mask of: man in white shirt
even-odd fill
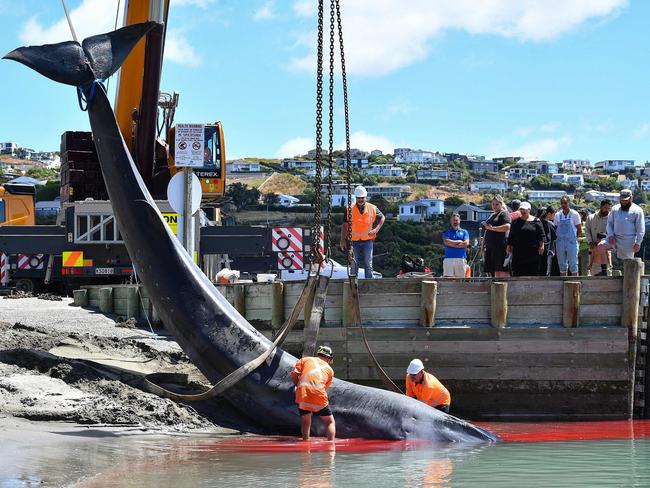
[[[645,223],[643,210],[637,205],[632,202],[632,192],[628,189],[620,190],[619,199],[619,204],[614,206],[608,217],[607,230],[607,238],[598,244],[616,249],[616,254],[619,259],[632,259],[639,250],[645,233]]]

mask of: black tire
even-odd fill
[[[18,279],[15,283],[15,287],[17,291],[21,291],[27,293],[33,293],[37,290],[37,285],[35,281],[31,279],[24,278],[22,279]]]

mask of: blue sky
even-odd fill
[[[341,0],[349,77],[350,112],[354,146],[365,150],[407,147],[490,156],[513,155],[551,159],[650,159],[650,64],[647,59],[650,52],[650,2],[639,0],[460,0]],[[291,156],[313,147],[315,92],[315,0],[172,0],[166,58],[161,89],[181,92],[176,122],[206,122],[220,119],[225,125],[227,157],[259,156],[268,157]],[[88,129],[87,116],[78,110],[75,89],[49,81],[15,62],[1,61],[0,66],[1,94],[0,139],[43,150],[57,150],[62,131]],[[71,39],[59,0],[0,0],[3,28],[0,32],[0,50],[3,54],[20,45],[57,42]],[[118,0],[66,0],[80,37],[112,29]],[[335,146],[343,145],[343,115],[338,102]]]

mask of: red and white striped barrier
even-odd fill
[[[32,269],[43,269],[44,265],[44,254],[18,254],[17,269],[25,270]]]
[[[10,269],[8,256],[3,253],[0,253],[0,286],[6,286],[9,280],[9,271]]]

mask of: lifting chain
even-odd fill
[[[333,175],[334,166],[333,162],[334,140],[334,76],[335,34],[334,26],[335,20],[335,7],[334,0],[330,0],[330,30],[329,75],[329,131],[328,135],[329,139],[328,156],[328,180],[327,223],[325,231],[325,241],[324,245],[326,260],[331,259],[331,244],[332,212]]]
[[[322,129],[323,61],[323,0],[319,0],[318,5],[318,34],[317,57],[317,82],[316,121],[316,162],[314,188],[314,218],[311,232],[312,236],[312,242],[310,252],[310,262],[319,266],[323,259],[320,249],[321,209],[322,202],[321,195],[322,159]]]

